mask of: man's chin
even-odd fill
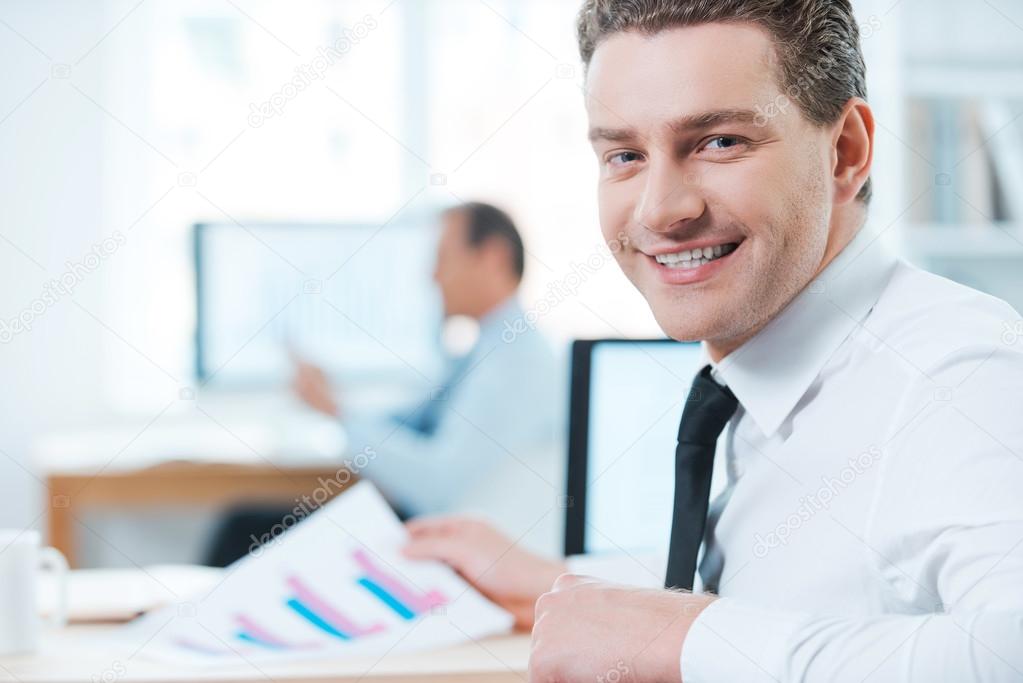
[[[683,307],[677,304],[652,308],[654,316],[658,324],[667,336],[675,340],[685,342],[695,342],[716,339],[728,334],[731,326],[721,319],[720,310],[716,311],[714,315],[694,311],[692,307]]]
[[[655,318],[661,328],[668,337],[677,341],[686,342],[695,342],[714,337],[709,332],[707,327],[699,324],[695,324],[691,321],[682,321],[678,320],[678,312],[676,311],[671,315],[660,316],[655,313]]]

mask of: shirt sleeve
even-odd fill
[[[550,401],[535,396],[538,387],[546,386],[543,377],[537,378],[531,368],[544,366],[530,349],[520,349],[513,345],[502,345],[479,361],[447,394],[435,394],[422,400],[444,400],[436,430],[425,435],[391,418],[354,417],[344,423],[350,452],[357,453],[366,448],[365,467],[356,473],[377,485],[388,499],[410,515],[429,514],[454,510],[469,490],[500,465],[531,468],[530,453],[552,442],[556,435],[555,424],[559,416],[553,409]]]
[[[456,425],[449,419],[431,435],[421,434],[395,420],[363,417],[344,423],[351,451],[364,453],[364,467],[354,473],[373,482],[391,502],[407,513],[414,515],[437,512],[443,508],[443,503],[470,485],[487,461],[490,448],[479,449],[470,432],[461,425]],[[470,449],[479,456],[474,460],[458,456]]]
[[[1023,392],[1023,372],[1018,354],[978,347],[961,351],[930,368],[918,386],[907,392],[906,419],[897,419],[898,434],[889,439],[862,549],[874,566],[873,580],[883,581],[893,613],[877,615],[829,615],[760,607],[739,598],[714,601],[694,622],[681,652],[681,669],[685,683],[720,680],[829,682],[834,681],[1023,681],[1023,504],[1023,423],[1017,415]]]
[[[923,615],[900,615],[865,618],[831,618],[752,607],[737,600],[721,598],[705,609],[692,625],[682,651],[681,668],[684,683],[732,680],[752,683],[776,681],[836,682],[849,681],[910,681],[931,682],[988,681],[993,683],[1023,680],[1023,615],[1017,612],[984,612]]]
[[[365,468],[357,474],[368,479],[380,488],[386,497],[410,515],[433,514],[449,510],[491,469],[504,459],[516,457],[515,437],[502,422],[499,401],[492,398],[477,396],[472,382],[459,389],[477,400],[444,399],[450,401],[435,431],[429,434],[423,434],[402,424],[399,420],[382,418],[353,420],[345,425],[352,451],[366,450]]]

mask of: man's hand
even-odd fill
[[[565,574],[557,579],[551,592],[545,594],[537,601],[528,679],[534,683],[611,681],[615,680],[658,683],[681,681],[680,660],[683,643],[693,621],[715,597],[655,589],[640,589],[610,584],[591,578]]]
[[[409,558],[441,560],[451,566],[481,593],[514,615],[516,628],[529,629],[533,625],[536,600],[550,588],[556,578],[566,571],[562,563],[543,558],[517,547],[515,542],[483,522],[461,517],[434,517],[411,520],[406,525],[412,539],[403,551]]]
[[[295,374],[293,380],[293,389],[303,402],[318,411],[332,417],[340,417],[340,409],[332,394],[328,379],[319,367],[295,358]]]

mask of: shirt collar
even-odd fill
[[[512,295],[496,306],[479,319],[479,337],[476,345],[482,342],[495,342],[501,339],[502,334],[509,328],[514,329],[517,322],[524,318],[524,313],[516,295]]]
[[[754,337],[714,366],[716,380],[726,383],[765,436],[772,436],[790,414],[837,349],[870,312],[889,281],[897,259],[881,242],[878,234],[864,227],[822,272]]]

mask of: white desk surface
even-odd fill
[[[353,682],[376,683],[466,681],[477,683],[525,681],[530,645],[529,634],[504,635],[439,650],[410,653],[394,653],[366,658],[335,659],[253,664],[242,659],[203,668],[193,664],[169,665],[137,653],[146,643],[118,634],[124,623],[74,623],[59,630],[44,631],[38,651],[32,654],[0,656],[0,683],[181,683],[197,681],[213,683],[258,683]],[[73,620],[90,619],[102,614],[127,618],[138,610],[166,603],[169,596],[187,594],[218,579],[220,570],[199,567],[173,566],[141,569],[72,570],[69,585],[69,610]],[[44,612],[48,603],[46,582],[41,582],[41,601]]]
[[[178,667],[133,655],[133,644],[118,646],[108,638],[116,625],[73,625],[66,628],[45,634],[39,651],[33,654],[0,657],[0,681],[19,683],[163,683],[200,681],[222,683],[308,682],[427,683],[470,681],[477,683],[525,681],[530,642],[529,634],[501,636],[435,651],[345,660],[330,659],[315,661],[255,665],[241,661],[210,668]]]

